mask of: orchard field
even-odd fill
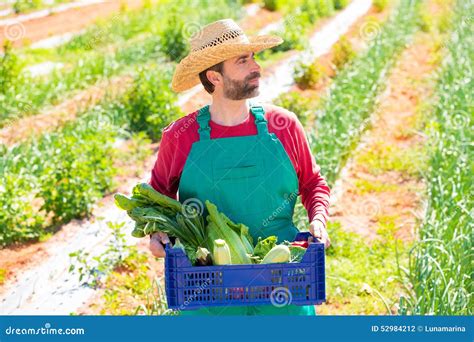
[[[277,104],[295,113],[304,126],[313,154],[331,188],[329,235],[333,244],[326,251],[326,303],[316,307],[319,315],[472,315],[473,200],[474,38],[474,1],[454,0],[261,0],[200,0],[7,1],[0,6],[0,173],[0,314],[63,314],[162,315],[175,314],[166,307],[163,260],[154,258],[148,250],[148,239],[132,238],[132,221],[114,205],[113,193],[129,193],[136,182],[148,181],[159,147],[163,127],[210,102],[210,97],[200,85],[178,96],[169,86],[177,63],[188,53],[188,39],[209,22],[232,17],[249,34],[279,34],[286,42],[256,55],[262,69],[261,101]],[[301,231],[308,230],[307,212],[298,199],[294,220]]]

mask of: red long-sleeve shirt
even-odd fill
[[[295,114],[283,108],[265,103],[265,117],[268,123],[268,130],[279,138],[293,165],[297,174],[302,203],[308,212],[308,217],[310,222],[316,219],[326,224],[328,217],[328,211],[330,190],[325,179],[320,173],[320,168],[316,163],[315,159],[311,152],[303,127],[297,118]],[[177,194],[180,178],[187,158],[193,143],[199,140],[197,117],[197,111],[184,116],[164,128],[157,159],[151,174],[150,183],[157,191],[177,200]],[[253,115],[249,114],[248,118],[243,122],[234,126],[222,126],[211,120],[209,124],[211,131],[211,139],[228,137],[254,135],[258,134]]]

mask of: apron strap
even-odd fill
[[[199,125],[198,133],[199,133],[200,140],[210,140],[210,129],[209,124],[210,118],[209,105],[206,105],[200,109],[197,116],[197,120]]]
[[[200,140],[210,140],[210,130],[209,123],[210,119],[209,104],[200,109],[196,118],[198,122],[199,126],[198,132],[199,134]],[[263,107],[258,105],[254,105],[250,104],[250,112],[254,115],[256,127],[257,127],[258,135],[268,134],[268,128],[267,121],[264,116],[265,115],[265,111]]]
[[[268,128],[267,121],[264,116],[265,115],[265,111],[263,107],[258,105],[252,105],[251,103],[251,107],[250,109],[255,118],[255,123],[258,131],[258,135],[261,135],[268,134]]]

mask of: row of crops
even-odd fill
[[[308,136],[313,154],[332,188],[342,169],[367,128],[377,105],[377,99],[385,88],[388,74],[402,51],[411,42],[415,32],[420,31],[419,18],[426,5],[424,1],[402,0],[390,15],[386,22],[381,24],[376,37],[372,40],[367,48],[353,57],[338,71],[326,94],[319,102],[316,113],[308,112],[316,117],[313,127],[309,128]],[[390,313],[397,296],[398,286],[385,280],[393,278],[397,271],[395,252],[398,243],[389,232],[383,234],[383,238],[377,239],[369,244],[358,234],[345,232],[339,222],[329,222],[328,229],[334,247],[327,250],[328,284],[329,301],[340,303],[350,302],[346,312],[371,314]],[[297,208],[297,218],[302,230],[306,225],[305,212],[301,204]],[[337,46],[336,52],[340,50],[347,42]],[[379,233],[387,229],[382,224]],[[365,291],[373,292],[373,295],[364,295]]]
[[[474,31],[472,23],[474,16],[474,3],[470,1],[458,1],[456,13],[453,21],[455,25],[447,46],[448,52],[440,72],[436,92],[436,101],[432,109],[432,115],[428,119],[427,129],[430,151],[429,168],[424,177],[428,188],[427,209],[425,217],[419,231],[419,240],[410,252],[410,262],[408,268],[404,270],[407,292],[400,302],[401,313],[423,315],[472,315],[473,301],[472,265],[473,255],[473,188],[472,184],[473,164],[473,131],[474,98],[472,90],[474,86]]]
[[[341,169],[366,128],[376,104],[376,99],[383,89],[386,80],[385,76],[401,51],[410,40],[417,27],[417,21],[422,1],[403,0],[393,12],[387,21],[382,26],[377,36],[364,51],[350,60],[344,67],[339,70],[326,95],[317,106],[315,127],[309,127],[308,137],[312,151],[331,187],[337,178]],[[294,100],[284,102],[294,105],[291,109],[297,112],[308,112],[309,117],[312,113],[299,103],[308,103]],[[303,227],[305,220],[305,215],[301,205],[298,205],[297,219]],[[299,96],[295,94],[295,99]],[[312,106],[314,102],[310,102]]]
[[[46,55],[71,61],[68,71],[58,71],[39,79],[32,79],[20,72],[0,73],[4,77],[0,106],[4,121],[34,113],[36,109],[54,100],[62,98],[72,90],[90,85],[98,77],[108,77],[134,64],[134,82],[121,98],[106,99],[98,105],[86,110],[75,120],[55,131],[43,134],[15,146],[1,146],[0,170],[4,176],[0,182],[0,206],[4,209],[0,214],[0,245],[4,246],[16,242],[40,238],[73,218],[82,217],[90,213],[95,202],[114,187],[113,178],[117,173],[116,141],[133,138],[143,131],[153,140],[159,140],[162,127],[183,114],[174,104],[177,96],[168,89],[174,64],[185,52],[189,31],[195,30],[198,26],[186,26],[185,23],[203,23],[241,12],[241,6],[233,1],[222,1],[221,6],[212,5],[216,10],[211,10],[200,1],[190,3],[177,16],[178,6],[174,3],[161,3],[155,7],[151,6],[148,11],[126,13],[109,23],[99,24],[63,46],[48,51],[27,49],[17,56],[13,53],[5,53],[4,60],[10,59],[10,65],[25,65],[20,61],[34,58],[37,63]],[[291,13],[299,13],[311,0],[305,0],[285,10],[293,22],[298,21]],[[314,13],[313,23],[318,16],[332,14],[337,5],[329,1],[324,1],[331,6],[331,11]],[[137,23],[136,36],[131,33],[135,31],[130,23]],[[4,70],[16,70],[3,63]],[[161,34],[154,35],[154,26]],[[159,21],[153,14],[160,15]],[[305,22],[308,31],[309,23]]]
[[[54,7],[59,4],[65,3],[72,2],[72,0],[15,0],[8,4],[12,11],[16,14],[21,14],[26,13],[37,10]]]
[[[160,2],[156,4],[146,3],[141,10],[127,11],[114,17],[110,20],[95,25],[65,44],[53,49],[29,49],[16,53],[7,41],[0,72],[0,125],[4,125],[14,119],[35,113],[43,106],[56,103],[72,91],[83,89],[93,84],[98,80],[133,71],[133,67],[164,58],[169,61],[178,61],[187,51],[187,40],[202,24],[219,19],[222,15],[236,19],[242,14],[242,9],[236,1],[221,0],[212,6],[201,1],[193,1],[185,6],[178,2]],[[25,69],[26,66],[44,62],[60,63],[61,67],[55,68],[51,73],[38,77],[31,76]]]

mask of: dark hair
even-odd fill
[[[199,73],[199,77],[202,84],[205,90],[211,95],[214,91],[215,87],[209,80],[206,75],[206,71],[210,70],[218,72],[222,74],[223,70],[224,62],[221,62]]]

